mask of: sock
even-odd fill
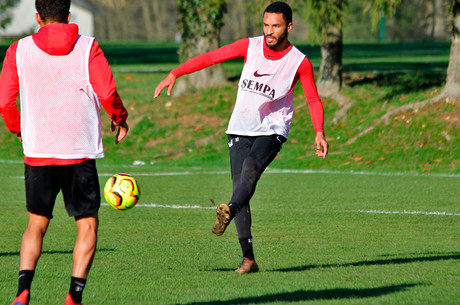
[[[86,284],[86,279],[74,277],[71,277],[71,282],[69,292],[71,296],[73,301],[78,304],[81,303],[83,290]]]
[[[19,271],[18,280],[18,291],[16,296],[19,296],[23,291],[27,289],[30,291],[31,283],[33,279],[35,270],[21,270]]]
[[[243,257],[254,260],[254,254],[253,250],[252,237],[250,238],[239,239],[240,245],[243,253]]]
[[[233,219],[238,215],[240,211],[240,207],[237,205],[231,202],[229,202],[228,205],[230,209],[231,220],[232,219]]]

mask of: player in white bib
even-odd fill
[[[73,264],[69,291],[64,301],[64,305],[81,305],[82,295],[96,250],[98,222],[98,212],[100,205],[100,189],[95,159],[104,157],[100,112],[103,107],[112,119],[112,131],[118,126],[116,138],[117,143],[125,137],[128,131],[127,118],[128,114],[117,91],[110,67],[95,38],[79,35],[78,25],[69,23],[71,0],[35,0],[36,20],[40,27],[38,32],[11,44],[7,51],[0,76],[0,112],[8,128],[22,142],[24,153],[26,206],[28,213],[28,223],[21,242],[17,293],[12,305],[28,305],[31,297],[31,285],[41,253],[44,237],[53,215],[53,211],[58,193],[62,193],[68,215],[74,217],[77,229],[77,235],[73,253]],[[20,114],[15,104],[20,93]]]
[[[312,67],[309,59],[289,42],[288,34],[293,28],[291,7],[283,2],[274,2],[265,9],[263,17],[263,28],[264,36],[242,39],[213,51],[194,57],[170,72],[169,74],[155,89],[154,98],[158,97],[164,88],[168,88],[167,92],[169,96],[175,83],[176,78],[224,61],[244,56],[244,66],[238,86],[238,92],[235,106],[228,125],[227,133],[233,185],[232,197],[228,203],[221,203],[217,208],[217,216],[212,232],[218,236],[222,235],[230,222],[234,220],[243,254],[243,259],[236,271],[238,273],[258,272],[259,268],[255,260],[252,242],[250,206],[249,202],[253,195],[258,181],[263,172],[276,156],[287,139],[293,114],[293,90],[299,79],[309,106],[312,120],[316,133],[316,155],[325,159],[328,152],[328,144],[325,137],[323,107],[315,86]]]

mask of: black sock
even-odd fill
[[[81,303],[83,290],[85,286],[86,282],[86,279],[81,278],[71,277],[71,282],[69,292],[71,296],[73,301],[76,303]]]
[[[18,291],[16,296],[19,296],[23,291],[27,289],[30,291],[31,283],[33,279],[35,270],[21,270],[19,271],[18,280]]]
[[[254,254],[253,250],[252,237],[250,238],[239,239],[244,259],[245,258],[254,259]]]
[[[231,202],[229,202],[228,205],[230,209],[230,213],[231,219],[235,218],[239,213],[241,208],[240,207],[240,206],[235,204]]]

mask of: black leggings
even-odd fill
[[[233,192],[232,197],[229,203],[231,213],[234,219],[238,234],[239,239],[251,238],[251,216],[249,202],[255,191],[256,185],[260,177],[266,168],[273,160],[279,152],[283,143],[287,140],[283,137],[278,135],[249,137],[245,136],[228,135],[229,143],[231,170],[233,185]]]

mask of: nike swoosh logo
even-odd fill
[[[270,76],[274,74],[259,74],[258,71],[255,71],[254,74],[255,77],[257,77]]]

